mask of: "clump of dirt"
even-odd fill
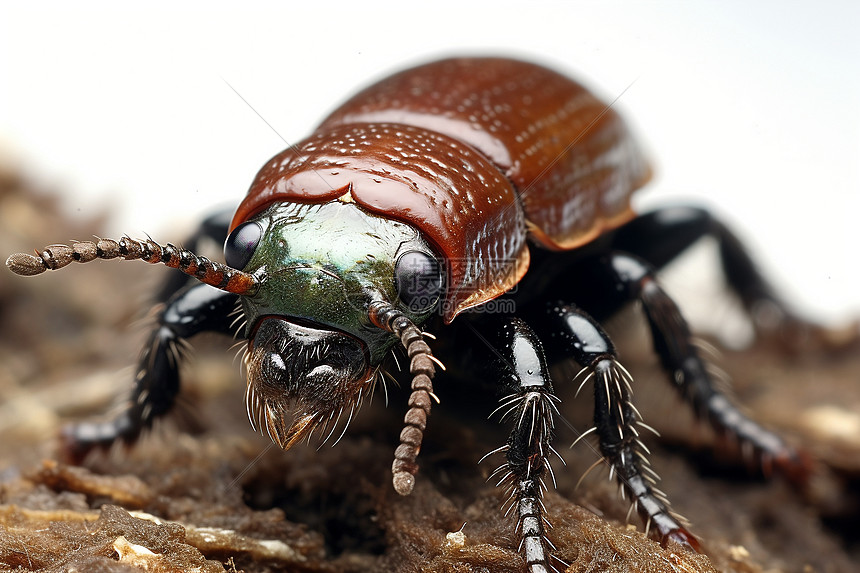
[[[232,342],[215,337],[195,339],[196,357],[184,371],[183,403],[177,412],[134,446],[90,455],[81,466],[66,465],[58,456],[58,435],[65,424],[106,414],[125,394],[145,328],[134,327],[164,271],[141,263],[98,262],[31,279],[0,273],[0,571],[333,571],[523,572],[513,521],[501,514],[504,493],[486,480],[494,464],[477,460],[503,443],[506,432],[485,417],[495,406],[487,402],[454,409],[450,404],[472,399],[459,388],[446,387],[444,373],[436,379],[441,400],[429,422],[415,490],[410,497],[398,497],[390,484],[390,466],[409,389],[390,388],[387,410],[380,395],[364,408],[337,447],[298,446],[286,454],[249,428],[242,398],[244,383],[227,350]],[[694,421],[665,382],[648,347],[649,338],[634,315],[612,330],[625,362],[636,378],[635,398],[646,420],[664,436],[647,442],[674,508],[692,520],[691,530],[701,537],[705,555],[693,555],[674,545],[664,548],[644,535],[638,522],[626,524],[627,506],[608,480],[590,476],[578,489],[575,483],[596,457],[586,444],[567,451],[575,436],[560,423],[558,446],[568,465],[555,464],[557,487],[545,499],[560,571],[849,572],[860,557],[860,352],[793,357],[762,344],[743,352],[726,352],[720,362],[734,377],[737,397],[756,418],[780,430],[818,459],[818,473],[807,491],[798,492],[781,479],[766,480],[745,469],[731,450],[715,456],[713,435]],[[5,255],[99,233],[100,220],[68,224],[51,194],[35,189],[13,172],[0,171],[0,253]],[[563,416],[579,429],[588,427],[589,403],[563,394]]]

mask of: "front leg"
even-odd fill
[[[498,411],[502,411],[502,420],[514,422],[505,446],[496,451],[505,451],[506,462],[496,471],[503,475],[497,484],[507,486],[510,495],[507,512],[515,511],[518,519],[517,526],[520,537],[520,550],[527,564],[529,573],[546,573],[554,568],[549,564],[551,543],[546,537],[544,509],[540,498],[545,487],[544,478],[551,469],[548,462],[554,430],[554,417],[557,412],[556,403],[548,368],[540,342],[534,332],[519,318],[495,320],[491,322],[493,332],[484,340],[496,356],[495,365],[505,393]]]
[[[157,321],[140,356],[134,379],[134,387],[125,409],[114,419],[103,422],[88,422],[73,425],[65,429],[63,436],[65,455],[73,461],[81,461],[92,449],[105,448],[118,441],[133,443],[144,429],[151,427],[154,420],[170,411],[180,387],[179,371],[182,354],[180,349],[187,338],[204,331],[212,331],[230,334],[231,315],[237,304],[238,295],[218,290],[206,284],[197,284],[181,290],[172,297],[157,317]]]
[[[235,209],[221,209],[205,218],[200,224],[193,234],[186,238],[183,244],[183,248],[196,253],[200,245],[204,240],[209,240],[220,246],[224,245],[228,235],[229,227]],[[179,272],[172,272],[154,295],[153,302],[166,302],[183,287],[192,283],[189,277]]]

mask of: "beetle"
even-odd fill
[[[536,64],[505,58],[452,58],[425,64],[397,73],[361,91],[330,114],[309,137],[275,155],[260,170],[232,218],[221,213],[206,220],[185,249],[127,237],[49,246],[33,255],[17,253],[6,264],[15,274],[32,275],[95,259],[139,259],[176,268],[195,280],[176,274],[157,298],[166,302],[139,360],[129,407],[111,422],[78,424],[65,432],[66,448],[76,458],[117,441],[132,442],[170,409],[180,388],[178,346],[203,330],[245,338],[246,406],[251,422],[285,450],[317,431],[327,440],[347,415],[342,431],[384,372],[387,357],[401,346],[410,360],[411,394],[392,468],[394,490],[405,496],[413,490],[419,452],[435,394],[433,379],[442,364],[427,341],[432,330],[440,334],[436,345],[470,338],[444,358],[454,376],[489,381],[501,398],[496,412],[512,426],[505,444],[495,451],[506,458],[496,473],[510,493],[509,509],[516,515],[521,553],[531,573],[554,569],[541,500],[559,407],[548,365],[570,359],[582,367],[572,384],[594,383],[594,427],[602,458],[655,538],[699,551],[698,542],[659,490],[638,430],[647,427],[632,402],[632,379],[600,322],[631,301],[639,301],[649,324],[655,350],[673,386],[720,434],[733,436],[764,465],[801,480],[809,468],[804,455],[744,415],[717,389],[682,313],[654,277],[657,271],[705,234],[717,239],[728,284],[753,316],[767,315],[770,329],[803,327],[759,272],[735,235],[702,208],[670,207],[636,215],[629,200],[651,177],[649,164],[626,124],[614,109],[571,78]],[[225,238],[224,264],[194,254],[198,238]]]

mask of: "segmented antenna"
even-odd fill
[[[172,268],[176,268],[200,281],[224,291],[242,295],[251,293],[258,283],[258,279],[252,275],[169,244],[162,246],[151,239],[137,240],[126,236],[118,241],[110,239],[99,239],[95,242],[87,241],[75,242],[71,246],[62,244],[51,245],[40,251],[36,251],[36,256],[24,253],[16,253],[8,257],[6,264],[11,271],[19,275],[28,276],[38,275],[47,270],[56,270],[64,267],[73,262],[85,263],[97,259],[111,259],[120,257],[126,260],[140,259],[152,264],[162,263]]]
[[[404,426],[400,436],[400,444],[396,449],[392,467],[394,488],[401,495],[408,495],[412,492],[418,467],[416,460],[421,447],[424,432],[431,407],[431,398],[439,402],[433,391],[432,380],[435,373],[435,365],[440,363],[432,356],[431,349],[423,339],[423,333],[413,322],[400,311],[383,302],[371,303],[369,318],[375,325],[398,336],[410,359],[410,372],[413,376],[411,387],[412,391],[408,402],[409,408],[404,418]]]

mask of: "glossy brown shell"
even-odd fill
[[[610,107],[571,79],[536,64],[501,58],[447,59],[401,72],[363,90],[331,114],[309,138],[277,155],[262,168],[233,219],[233,227],[275,201],[324,202],[333,200],[352,201],[374,213],[410,223],[422,231],[449,262],[449,290],[444,311],[447,322],[463,309],[488,301],[516,285],[528,267],[527,236],[543,248],[572,250],[633,217],[629,196],[649,179],[650,169],[620,117]]]

